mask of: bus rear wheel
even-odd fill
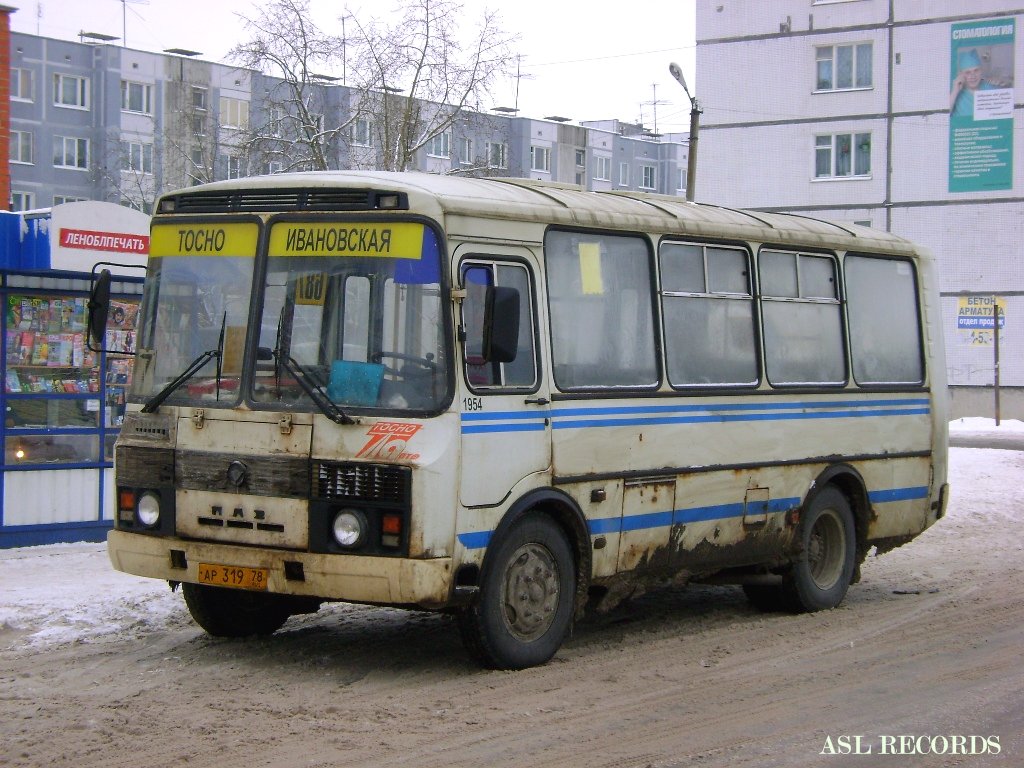
[[[287,598],[277,595],[187,583],[183,583],[182,590],[187,607],[195,622],[209,634],[219,637],[242,637],[271,634],[280,628],[291,614]]]
[[[552,519],[541,515],[528,515],[514,525],[487,556],[478,600],[459,614],[460,634],[469,653],[485,667],[500,669],[521,669],[545,663],[557,652],[569,630],[572,621],[575,590],[574,558],[564,532]]]
[[[856,563],[856,536],[853,516],[848,499],[837,487],[829,485],[816,494],[802,515],[798,534],[800,538],[800,554],[784,577],[782,585],[744,585],[744,591],[751,603],[761,610],[786,610],[794,612],[812,612],[837,607],[845,597],[852,579]]]

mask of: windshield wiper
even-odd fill
[[[216,397],[219,402],[222,370],[222,363],[226,321],[226,311],[222,320],[217,349],[203,352],[177,377],[166,385],[162,390],[145,404],[141,410],[144,413],[152,413],[175,391],[202,369],[209,360],[216,358],[217,362],[216,371]]]
[[[306,367],[289,356],[281,353],[279,349],[274,349],[272,353],[277,365],[286,369],[295,379],[300,386],[326,416],[336,423],[341,424],[353,424],[358,423],[342,411],[329,397],[317,377]]]

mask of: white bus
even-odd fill
[[[454,612],[469,653],[488,667],[522,668],[551,659],[587,605],[604,610],[651,583],[717,580],[740,584],[757,607],[809,612],[839,605],[869,550],[885,551],[909,541],[943,515],[946,499],[947,405],[935,265],[926,252],[887,233],[801,217],[738,211],[642,193],[601,193],[519,179],[472,179],[419,174],[342,172],[274,176],[200,186],[162,196],[154,218],[129,408],[115,451],[116,513],[108,551],[116,569],[179,584],[196,623],[219,637],[272,633],[290,617],[334,600]],[[95,328],[103,328],[103,283],[94,295]]]

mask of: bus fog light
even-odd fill
[[[153,528],[159,523],[160,517],[160,510],[159,499],[157,495],[147,491],[140,496],[136,510],[136,516],[139,522],[149,528]]]
[[[333,523],[333,534],[336,541],[342,547],[351,549],[360,546],[366,538],[367,524],[365,516],[360,511],[349,509],[343,509],[336,514]]]

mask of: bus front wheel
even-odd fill
[[[521,669],[545,663],[557,652],[569,630],[572,621],[575,586],[574,558],[564,532],[554,521],[545,516],[532,514],[517,521],[488,554],[478,600],[459,614],[460,632],[468,652],[484,666],[500,669]]]
[[[183,583],[182,588],[183,596],[190,613],[197,624],[210,634],[219,637],[242,637],[271,634],[281,627],[292,613],[286,600],[282,596],[188,583]]]

